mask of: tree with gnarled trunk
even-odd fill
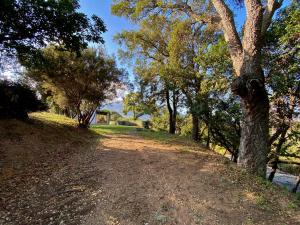
[[[232,92],[240,97],[243,114],[242,132],[240,142],[240,151],[238,162],[239,165],[246,168],[250,173],[265,177],[267,158],[267,154],[270,150],[269,139],[269,101],[265,85],[265,80],[262,67],[261,50],[264,44],[264,36],[272,20],[274,13],[282,5],[282,0],[268,0],[264,6],[260,0],[245,0],[246,18],[243,28],[242,39],[238,34],[237,27],[234,20],[233,13],[228,4],[223,0],[214,0],[203,3],[199,3],[196,1],[188,1],[184,0],[176,1],[161,1],[155,0],[139,2],[132,0],[128,1],[120,0],[115,2],[112,8],[113,13],[120,16],[125,16],[135,21],[142,19],[150,14],[174,12],[185,13],[199,23],[215,24],[220,26],[228,46],[235,73],[237,77],[232,83]]]
[[[238,160],[238,164],[246,168],[251,173],[265,177],[266,170],[267,156],[269,149],[268,138],[269,140],[269,102],[265,86],[264,76],[261,64],[261,49],[263,41],[263,8],[260,1],[254,1],[246,0],[245,3],[247,13],[247,17],[244,26],[243,43],[237,33],[232,14],[227,5],[221,0],[213,0],[212,2],[220,16],[225,38],[228,44],[231,57],[236,75],[239,76],[232,82],[232,92],[240,96],[241,100],[243,115],[243,120],[241,137],[240,142],[240,151]]]

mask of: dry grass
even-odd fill
[[[0,121],[0,149],[1,159],[0,192],[0,224],[10,225],[17,224],[104,224],[136,225],[145,224],[157,225],[164,224],[170,225],[197,224],[219,225],[263,224],[267,225],[300,224],[299,203],[294,196],[271,184],[248,174],[222,156],[175,136],[158,133],[130,130],[123,128],[94,128],[90,130],[76,129],[74,121],[64,117],[46,113],[30,114],[31,120],[28,124],[14,120]]]

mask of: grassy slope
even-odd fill
[[[0,121],[0,151],[2,162],[1,179],[7,179],[17,174],[25,172],[28,164],[36,163],[37,169],[43,163],[47,163],[54,159],[63,160],[69,156],[80,151],[85,151],[86,147],[93,145],[97,137],[94,133],[77,129],[75,121],[72,120],[63,116],[47,113],[32,113],[30,116],[30,120],[26,123],[16,120],[10,120]]]
[[[75,122],[65,117],[47,113],[35,113],[30,115],[31,120],[30,123],[24,123],[16,120],[0,121],[0,153],[1,157],[0,192],[5,194],[8,189],[14,190],[16,194],[14,198],[23,198],[17,195],[23,191],[25,182],[33,182],[27,177],[33,174],[41,179],[45,179],[52,174],[51,168],[58,169],[64,167],[66,162],[72,155],[81,153],[95,147],[99,139],[99,134],[104,135],[134,133],[148,139],[152,139],[169,144],[176,142],[181,144],[183,152],[190,150],[197,150],[196,146],[186,139],[175,135],[170,135],[166,133],[145,131],[137,131],[135,127],[111,126],[94,126],[88,131],[80,130],[75,127]],[[243,188],[248,198],[256,202],[257,206],[266,211],[279,210],[283,213],[293,214],[298,210],[299,202],[295,197],[279,188],[266,182],[248,175],[244,171],[237,169],[235,165],[223,159],[228,169],[224,175],[224,179],[220,176],[220,181],[225,184],[222,180],[227,180],[238,184],[240,189]],[[0,200],[0,206],[6,202],[1,202],[6,198],[12,197],[4,194]]]

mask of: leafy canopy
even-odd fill
[[[90,19],[84,14],[77,11],[80,6],[78,0],[2,0],[0,4],[0,48],[1,52],[12,53],[16,51],[22,55],[32,51],[38,48],[43,47],[50,43],[55,43],[61,45],[70,50],[79,52],[79,49],[86,48],[89,42],[103,43],[102,33],[106,31],[106,28],[102,20],[98,17],[94,15]]]
[[[79,123],[83,123],[85,125],[89,125],[89,120],[95,109],[105,101],[111,99],[115,96],[117,88],[120,86],[125,74],[124,71],[117,68],[115,60],[113,58],[106,56],[102,50],[88,49],[82,51],[80,56],[68,51],[58,51],[54,46],[43,49],[43,59],[29,66],[27,65],[27,71],[26,75],[38,83],[42,88],[44,94],[49,95],[56,104],[61,108],[71,110],[78,117]]]

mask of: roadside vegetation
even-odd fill
[[[35,223],[41,220],[45,223],[51,222],[81,223],[87,218],[94,218],[107,224],[113,219],[123,222],[122,213],[127,214],[126,218],[138,223],[144,219],[160,225],[162,220],[166,224],[172,224],[177,218],[175,211],[184,216],[190,215],[180,209],[175,200],[168,200],[169,185],[178,185],[182,179],[190,178],[183,183],[195,189],[182,189],[178,192],[176,187],[171,193],[179,198],[183,193],[189,200],[191,205],[195,208],[189,220],[191,224],[213,220],[215,206],[223,212],[223,217],[219,218],[220,224],[230,220],[232,224],[250,223],[259,224],[263,219],[265,224],[274,224],[274,221],[283,221],[287,224],[296,224],[300,219],[297,214],[300,206],[300,199],[288,192],[263,180],[249,174],[225,158],[182,137],[164,132],[154,132],[146,130],[136,131],[137,127],[125,126],[104,125],[91,127],[90,130],[76,128],[76,121],[61,115],[46,113],[31,113],[28,122],[24,122],[13,119],[0,122],[0,130],[2,163],[1,176],[1,203],[6,207],[0,211],[2,216],[0,221],[5,224]],[[149,208],[144,212],[142,202],[137,201],[142,212],[136,214],[128,205],[126,198],[141,197],[145,194],[145,190],[139,188],[142,183],[148,186],[147,191],[153,194]],[[145,154],[141,160],[142,165],[150,165],[148,175],[133,178],[131,174],[138,169],[140,163],[137,158]],[[205,214],[201,214],[204,209],[198,209],[198,200],[206,203]],[[236,211],[245,213],[236,214],[233,218],[231,213],[227,214],[233,206]],[[165,170],[174,179],[168,180],[162,177]],[[125,179],[123,185],[116,183],[115,178],[120,175],[119,179]],[[97,211],[97,202],[100,198],[102,203],[101,211]],[[153,180],[159,172],[157,184],[146,176],[151,175]],[[122,205],[122,209],[115,211],[110,208]],[[165,197],[160,199],[155,199],[163,193]],[[102,214],[104,209],[110,216]],[[164,163],[172,167],[170,171]],[[206,172],[213,170],[213,174]],[[150,170],[154,165],[156,169]],[[128,179],[132,180],[127,185]],[[121,176],[119,169],[123,171]],[[44,201],[49,202],[45,206]],[[123,200],[118,197],[124,196]]]
[[[108,225],[135,224],[154,225],[195,224],[300,224],[299,212],[300,160],[300,8],[298,0],[235,1],[215,0],[208,1],[188,0],[111,0],[111,16],[117,16],[130,23],[129,29],[112,29],[114,24],[106,25],[99,15],[91,15],[90,1],[70,0],[3,0],[0,4],[0,224],[104,224]],[[284,175],[296,180],[289,183],[288,193],[273,184],[279,176],[278,169],[290,173]],[[107,53],[103,34],[111,28],[116,46],[109,46],[115,53]],[[108,110],[110,104],[122,100],[122,109]]]

